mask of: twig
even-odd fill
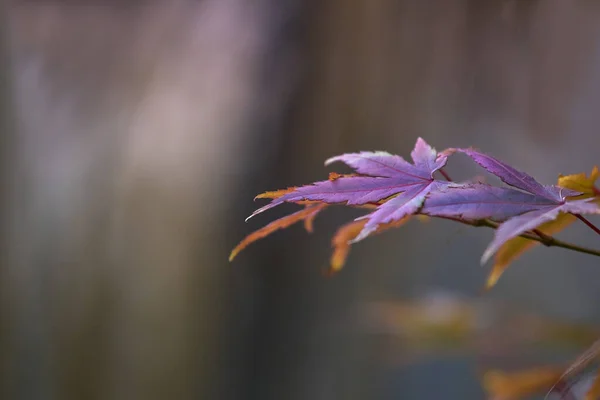
[[[577,214],[575,216],[583,222],[595,232],[599,235],[600,235],[600,229],[597,227],[586,218],[581,215]]]
[[[448,174],[443,170],[443,168],[442,168],[440,169],[439,170],[440,174],[448,181],[450,182],[452,181]]]
[[[551,236],[544,234],[541,236],[537,234],[524,233],[518,236],[523,238],[539,242],[548,247],[558,247],[567,249],[573,251],[583,253],[600,257],[600,250],[591,249],[559,240]],[[440,216],[439,218],[451,220],[475,227],[480,227],[482,226],[497,229],[499,224],[490,220],[466,220],[458,218]]]
[[[533,229],[532,232],[534,233],[542,239],[545,240],[551,240],[554,239],[550,236],[546,234],[538,229]]]

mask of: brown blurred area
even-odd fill
[[[354,216],[337,209],[318,219],[312,236],[296,227],[254,244],[229,265],[228,252],[245,235],[289,209],[274,211],[243,224],[256,205],[251,199],[260,192],[325,178],[322,162],[331,155],[358,150],[385,150],[406,156],[418,135],[439,148],[473,145],[482,148],[552,184],[558,174],[588,171],[598,162],[600,105],[600,2],[570,0],[443,0],[421,1],[179,0],[166,2],[12,1],[0,5],[1,230],[0,241],[0,399],[451,399],[482,398],[474,349],[467,349],[461,357],[417,363],[389,362],[390,336],[365,332],[359,309],[372,302],[410,300],[441,288],[478,303],[482,297],[576,323],[600,322],[597,260],[581,255],[543,248],[527,255],[509,271],[492,293],[481,295],[487,269],[478,267],[479,257],[492,233],[435,221],[427,224],[413,223],[353,248],[347,267],[333,279],[324,278],[331,234],[339,223]],[[451,172],[461,180],[482,172],[459,160]],[[565,236],[584,244],[597,244],[583,228]],[[393,344],[395,360],[404,354]],[[546,350],[545,359],[556,358],[552,350]]]

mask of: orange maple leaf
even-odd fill
[[[304,221],[306,230],[311,233],[314,219],[318,213],[328,206],[325,204],[312,204],[299,211],[281,218],[272,222],[260,229],[248,235],[233,249],[228,260],[232,261],[237,255],[241,251],[250,244],[269,235],[275,231],[280,229],[284,229],[299,221]]]
[[[363,228],[367,220],[363,219],[348,223],[340,227],[332,238],[332,246],[334,249],[330,261],[330,272],[333,273],[339,271],[345,264],[351,245],[351,241],[356,238]],[[408,216],[397,221],[380,225],[374,233],[380,233],[392,228],[400,227],[402,225],[410,218]]]
[[[575,359],[561,375],[556,382],[561,382],[581,372],[591,364],[595,360],[600,356],[600,339],[598,339],[584,352]],[[600,388],[599,386],[598,379],[597,377],[586,395],[586,400],[596,400],[598,397]],[[553,384],[552,389],[556,387],[557,383]]]

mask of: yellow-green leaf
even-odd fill
[[[558,186],[581,192],[587,195],[593,196],[599,194],[598,188],[595,188],[595,182],[599,176],[600,172],[597,166],[595,166],[589,176],[590,177],[586,177],[585,173],[576,174],[564,176],[560,174],[558,181]]]

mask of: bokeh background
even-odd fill
[[[493,232],[437,221],[411,223],[353,247],[347,267],[331,279],[324,277],[334,228],[357,215],[342,209],[330,209],[316,220],[316,232],[309,235],[297,226],[256,243],[228,264],[229,251],[247,234],[294,208],[282,207],[243,223],[257,205],[251,199],[260,192],[326,178],[323,160],[335,154],[360,150],[384,150],[406,156],[419,135],[438,148],[474,145],[527,171],[544,183],[553,183],[559,173],[587,172],[600,161],[600,2],[580,0],[322,0],[24,1],[2,1],[0,12],[0,195],[0,399],[485,399],[481,377],[486,368],[511,369],[567,360],[593,340],[594,324],[600,322],[600,264],[595,258],[558,249],[535,249],[514,264],[490,293],[481,292],[489,269],[478,261]],[[448,171],[459,180],[483,173],[458,155]],[[574,227],[561,237],[596,247],[599,241],[583,227]]]

